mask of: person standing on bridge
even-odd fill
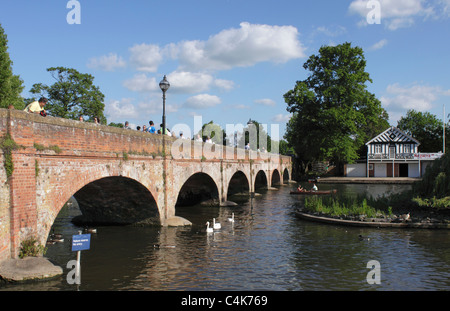
[[[160,130],[162,134],[165,134],[169,136],[173,136],[172,135],[170,131],[166,126],[165,130],[163,127],[163,124],[160,124]]]
[[[26,106],[27,107],[23,110],[30,113],[35,113],[43,115],[41,116],[46,116],[46,111],[45,113],[44,106],[47,104],[48,100],[48,99],[44,97],[42,97],[37,101],[35,101]]]
[[[152,134],[156,133],[156,130],[154,126],[154,122],[153,121],[149,121],[149,125],[148,132],[150,133],[154,133]]]

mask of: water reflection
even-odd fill
[[[292,210],[294,203],[301,202],[302,197],[288,195],[292,187],[282,186],[279,190],[269,191],[249,201],[241,202],[235,207],[215,208],[199,206],[180,208],[176,214],[193,222],[193,227],[179,228],[102,227],[92,237],[90,250],[82,252],[81,290],[293,290],[450,290],[450,245],[449,232],[444,230],[406,230],[351,228],[307,222],[296,218]],[[65,268],[66,262],[76,258],[76,254],[71,252],[70,235],[78,233],[79,229],[70,223],[70,219],[79,212],[74,206],[68,206],[60,214],[54,226],[66,236],[65,243],[50,245],[46,256]],[[376,195],[408,188],[404,186],[390,185],[324,185],[318,185],[323,189],[337,188],[348,193],[358,193],[369,190]],[[77,286],[66,284],[66,274],[58,279],[41,283],[10,286],[1,289],[14,290],[77,290]],[[369,285],[366,280],[367,271],[366,265],[369,260],[378,260],[381,265],[381,285]],[[212,233],[206,233],[206,222],[214,218],[221,222],[223,228]],[[235,216],[235,224],[227,222],[232,212]],[[369,238],[360,240],[359,235]]]

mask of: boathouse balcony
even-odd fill
[[[417,158],[415,154],[413,153],[400,153],[390,154],[370,153],[372,154],[368,154],[368,159],[371,160],[394,160],[392,159],[399,160],[417,160]]]

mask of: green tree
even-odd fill
[[[435,152],[442,151],[443,147],[443,122],[434,115],[428,112],[420,112],[413,110],[408,110],[406,115],[399,120],[397,127],[402,130],[407,134],[418,140],[421,144],[419,147],[419,152]],[[446,153],[450,147],[450,128],[447,123],[445,128],[446,132]]]
[[[312,161],[328,160],[334,162],[341,170],[344,163],[351,163],[359,157],[365,142],[381,130],[386,129],[389,125],[387,121],[388,116],[386,112],[381,106],[381,102],[367,90],[367,83],[372,81],[365,69],[366,63],[363,51],[360,47],[352,47],[350,43],[345,43],[337,46],[324,46],[319,49],[319,54],[311,56],[302,67],[311,72],[307,79],[296,82],[294,89],[287,92],[284,96],[285,101],[288,105],[287,110],[294,115],[288,123],[285,137],[293,147],[304,168]]]
[[[122,123],[117,123],[111,122],[107,125],[109,126],[121,128],[124,128],[124,124]]]
[[[107,124],[104,114],[104,95],[97,86],[93,85],[94,76],[87,74],[83,74],[72,68],[58,67],[52,67],[47,69],[56,81],[55,83],[50,86],[45,85],[41,83],[34,84],[29,93],[47,97],[49,101],[45,108],[50,115],[58,117],[77,120],[79,116],[88,117],[91,121],[97,116],[102,124]]]
[[[8,108],[11,104],[17,109],[24,109],[24,102],[22,96],[20,95],[24,87],[23,82],[18,75],[14,75],[12,69],[13,62],[11,60],[8,51],[7,41],[7,36],[4,31],[0,23],[0,108]]]
[[[212,121],[209,122],[202,125],[202,129],[198,133],[202,138],[204,142],[209,136],[214,144],[226,145],[226,134],[224,130],[218,125],[216,124]]]
[[[283,155],[287,155],[290,156],[294,154],[294,150],[292,146],[285,140],[281,139],[279,142],[279,154]]]
[[[249,142],[250,149],[255,151],[258,149],[263,152],[263,148],[270,153],[272,150],[272,141],[271,137],[264,129],[263,125],[257,121],[253,120],[250,120],[246,127],[243,129],[244,135],[240,139],[238,143],[239,146],[246,146]],[[267,140],[260,143],[260,138]],[[257,132],[250,135],[251,131]]]

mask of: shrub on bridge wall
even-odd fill
[[[0,148],[3,152],[4,156],[4,165],[8,179],[11,177],[14,170],[14,165],[12,159],[12,151],[15,150],[19,149],[20,147],[11,137],[9,133],[7,133],[0,141]]]
[[[19,254],[19,258],[24,258],[30,256],[36,257],[42,255],[44,255],[47,249],[47,248],[40,244],[38,244],[37,240],[33,237],[31,237],[21,242],[21,246]]]
[[[36,143],[33,144],[33,145],[36,150],[39,151],[52,150],[56,153],[58,154],[62,152],[62,151],[59,146],[55,145],[53,145],[46,147],[43,145]]]

